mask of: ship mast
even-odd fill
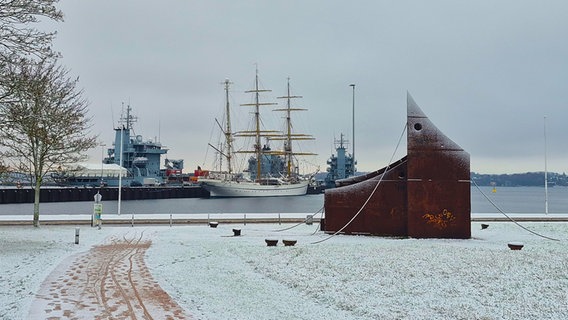
[[[299,108],[291,109],[291,99],[302,98],[302,96],[292,96],[290,90],[290,78],[287,78],[287,96],[278,97],[276,98],[282,99],[286,99],[286,109],[277,109],[273,111],[284,111],[286,114],[286,129],[284,145],[284,150],[287,168],[287,176],[290,177],[291,175],[293,151],[292,150],[292,133],[291,112],[292,110],[296,111],[305,110],[307,109],[297,109]]]
[[[308,109],[298,108],[292,108],[291,104],[291,100],[294,99],[302,98],[302,96],[297,96],[291,95],[290,84],[290,78],[287,78],[287,96],[276,97],[279,99],[286,99],[286,108],[279,109],[275,109],[272,111],[281,111],[285,112],[286,116],[286,131],[283,138],[284,142],[284,150],[283,150],[286,161],[287,169],[287,177],[290,177],[292,173],[293,159],[293,155],[316,155],[313,153],[301,153],[293,152],[292,143],[293,140],[311,140],[315,139],[310,135],[302,134],[296,134],[292,133],[292,129],[291,114],[292,111],[305,111]],[[277,138],[272,140],[278,140]]]
[[[260,92],[271,92],[271,90],[265,89],[260,89],[259,84],[258,68],[257,67],[255,78],[255,87],[251,90],[245,91],[245,93],[254,93],[254,102],[250,104],[241,104],[241,106],[254,106],[254,119],[255,127],[253,131],[245,131],[240,133],[239,136],[253,136],[255,139],[254,149],[252,152],[255,154],[257,167],[257,175],[256,179],[259,180],[261,179],[261,174],[263,150],[261,143],[261,137],[265,136],[269,136],[276,131],[265,131],[261,130],[260,111],[260,106],[264,106],[275,105],[275,103],[266,103],[260,102]]]
[[[223,133],[225,137],[225,144],[220,143],[219,146],[215,146],[210,143],[208,145],[216,151],[217,151],[220,156],[219,170],[222,171],[222,160],[224,156],[227,160],[227,171],[230,175],[232,172],[232,166],[233,144],[232,146],[233,138],[233,134],[231,128],[230,111],[229,94],[229,90],[231,83],[228,78],[223,81],[226,99],[226,108],[225,113],[226,121],[224,127],[216,118],[215,120],[220,129]]]
[[[116,130],[115,139],[115,163],[119,164],[122,167],[128,167],[125,163],[129,164],[132,159],[130,158],[131,152],[130,150],[124,148],[124,144],[128,144],[130,140],[130,136],[133,130],[133,123],[137,122],[138,118],[131,114],[132,109],[129,103],[124,111],[124,103],[123,102],[122,107],[121,115],[118,122],[118,127],[114,129]],[[124,113],[126,110],[126,114]]]
[[[132,109],[129,103],[126,108],[126,116],[122,115],[121,114],[120,124],[126,124],[126,128],[123,129],[128,130],[129,130],[129,133],[132,128],[132,124],[138,120],[138,118],[130,114]]]
[[[130,122],[131,117],[130,113],[131,109],[130,105],[127,105],[126,116],[126,129],[129,130],[130,130],[131,123]]]
[[[119,176],[118,199],[118,203],[117,214],[120,215],[121,213],[121,207],[122,175],[122,168],[126,166],[124,166],[124,159],[123,157],[125,152],[124,149],[124,130],[128,130],[127,133],[127,141],[131,140],[130,139],[130,131],[132,123],[138,119],[130,114],[131,107],[128,103],[126,111],[126,118],[122,112],[121,117],[119,121],[120,128],[117,130],[120,130],[120,138],[116,140],[120,140],[119,150],[120,154],[119,155],[119,159],[120,169]],[[124,123],[126,123],[126,128],[124,127]],[[131,161],[128,158],[127,161]],[[124,102],[123,105],[124,108]]]
[[[226,104],[226,123],[225,136],[227,147],[227,152],[226,156],[228,164],[228,173],[231,174],[232,172],[232,166],[231,162],[232,156],[232,136],[230,116],[229,92],[229,88],[231,83],[227,78],[224,83],[225,84]]]
[[[262,161],[261,156],[262,156],[261,152],[262,148],[261,148],[260,125],[260,99],[258,75],[258,70],[257,68],[255,79],[255,92],[254,90],[255,98],[255,114],[254,112],[255,118],[255,142],[254,149],[256,153],[257,163],[257,179],[260,180],[261,174],[261,163]]]

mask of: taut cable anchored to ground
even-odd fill
[[[508,215],[495,203],[483,192],[474,180],[471,180],[472,182],[483,196],[502,214],[508,219],[515,224],[521,228],[533,234],[546,239],[556,241],[561,241],[558,239],[554,238],[543,235],[542,235],[527,228],[523,226],[516,221]]]
[[[313,244],[317,244],[328,240],[340,233],[354,221],[363,210],[366,206],[375,193],[383,179],[384,176],[388,170],[397,152],[399,146],[406,131],[407,125],[405,122],[404,128],[393,153],[387,165],[374,188],[366,200],[361,207],[351,219],[340,229],[331,235],[321,240],[310,243]]]
[[[276,232],[280,232],[289,230],[297,227],[307,222],[308,221],[308,217],[306,217],[303,221],[298,223],[294,225],[283,229],[275,230],[273,231]],[[323,211],[324,207],[322,207],[316,211],[312,216],[312,218],[319,214],[319,213],[323,213]],[[317,230],[316,231],[317,233]],[[314,233],[315,235],[315,232]]]

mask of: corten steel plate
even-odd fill
[[[386,168],[381,169],[364,176],[354,177],[336,182],[338,188],[325,190],[325,231],[329,233],[340,231],[347,234],[367,234],[391,236],[407,236],[421,238],[471,238],[470,212],[470,169],[469,154],[438,130],[416,104],[409,94],[407,100],[407,156]]]
[[[349,179],[342,180],[343,187],[325,190],[325,231],[335,232],[347,225],[342,232],[349,234],[365,234],[395,236],[403,236],[407,234],[406,201],[406,178],[407,173],[406,158],[400,160],[387,170],[383,177],[384,168],[367,175],[367,178],[362,181],[349,184]],[[363,209],[352,222],[348,223],[362,207]]]

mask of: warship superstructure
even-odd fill
[[[324,183],[325,188],[335,188],[335,181],[347,178],[355,175],[356,169],[356,163],[353,159],[353,156],[346,151],[348,141],[344,137],[343,132],[340,136],[340,139],[335,139],[334,144],[335,144],[336,154],[331,156],[328,160],[327,163],[328,166],[327,171],[328,172],[325,178]]]
[[[152,186],[164,184],[168,178],[167,173],[172,171],[180,175],[183,168],[183,160],[165,161],[169,164],[164,171],[160,169],[161,157],[169,151],[160,142],[149,139],[144,139],[142,135],[135,134],[133,125],[138,119],[131,114],[132,108],[128,105],[126,109],[126,114],[121,116],[119,126],[114,128],[115,134],[113,146],[107,149],[107,155],[100,165],[92,164],[79,164],[56,173],[52,177],[61,185],[88,186],[92,187],[99,186],[120,186]]]

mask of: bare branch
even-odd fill
[[[33,28],[33,24],[38,22],[40,18],[44,18],[51,19],[55,21],[63,21],[63,13],[54,6],[60,0],[0,0],[0,64],[11,63],[21,56],[33,56],[39,58],[52,57],[58,55],[52,51],[51,46],[52,41],[56,33],[54,32],[44,32]]]

